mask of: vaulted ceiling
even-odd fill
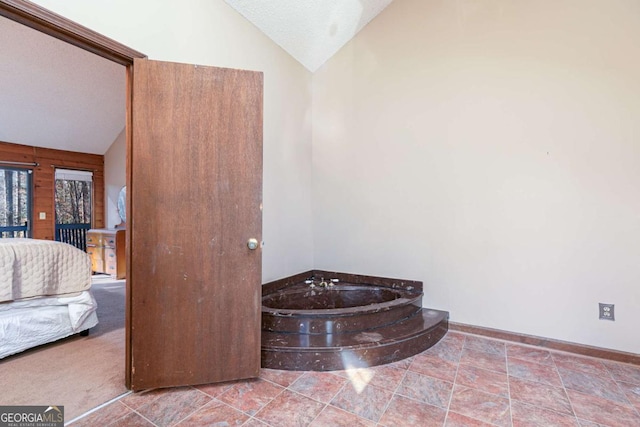
[[[125,68],[110,61],[0,16],[0,43],[3,59],[0,63],[0,141],[104,155],[125,126]],[[313,73],[319,68],[389,4],[394,0],[225,0],[225,1]]]
[[[97,154],[104,154],[124,128],[125,120],[125,67],[0,16],[0,43],[3,59],[0,63],[0,141],[50,148],[55,148]]]
[[[315,72],[332,56],[383,10],[394,0],[224,0],[231,6],[302,64],[311,72]]]

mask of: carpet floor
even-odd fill
[[[106,277],[96,277],[92,286],[92,291],[98,304],[97,314],[99,322],[97,326],[91,329],[88,337],[82,337],[77,335],[32,349],[0,360],[0,390],[3,390],[0,400],[0,405],[64,405],[65,419],[70,420],[126,392],[124,383],[125,365],[125,333],[124,329],[125,285],[123,280],[116,281]]]

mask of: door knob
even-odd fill
[[[258,248],[259,244],[256,238],[250,238],[247,243],[247,245],[250,250],[254,250]]]

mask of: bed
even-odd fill
[[[91,283],[91,258],[83,251],[65,243],[51,241],[20,238],[0,238],[0,359],[27,349],[85,331],[98,324],[96,312],[97,305],[90,291]]]

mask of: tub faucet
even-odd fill
[[[325,277],[320,277],[319,280],[315,278],[315,276],[307,280],[305,280],[305,284],[309,284],[311,288],[317,287],[316,286],[325,288],[328,287],[334,286],[335,283],[339,282],[339,279],[334,278],[329,280],[328,281],[323,278]]]

